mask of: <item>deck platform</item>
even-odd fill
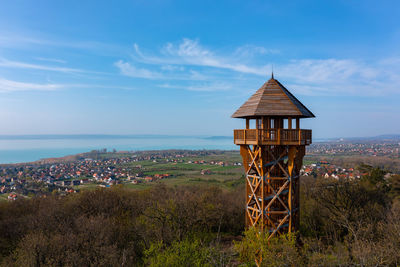
[[[235,129],[234,132],[234,143],[237,145],[310,145],[312,142],[312,131],[307,129]]]

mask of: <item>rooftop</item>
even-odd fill
[[[263,116],[277,116],[299,118],[308,118],[315,117],[313,113],[309,110],[276,79],[275,80],[272,74],[272,78],[265,83],[231,116],[234,118],[251,118]]]

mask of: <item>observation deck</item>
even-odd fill
[[[234,143],[237,145],[310,145],[312,142],[312,130],[306,129],[235,129],[234,132]]]

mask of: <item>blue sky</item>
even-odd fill
[[[244,121],[237,119],[230,119],[230,115],[269,78],[273,63],[275,77],[303,102],[318,118],[304,120],[301,128],[312,128],[316,138],[361,136],[400,133],[400,1],[319,1],[166,1],[14,1],[2,1],[0,12],[0,134],[134,134],[231,135],[234,128],[243,128]]]

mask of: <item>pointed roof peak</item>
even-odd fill
[[[231,116],[234,118],[244,118],[266,116],[298,117],[303,118],[315,117],[313,113],[309,110],[276,79],[275,80],[272,71],[271,79],[266,82]]]
[[[273,63],[272,65],[271,68],[272,66],[271,75],[271,79],[274,79],[274,74]]]

